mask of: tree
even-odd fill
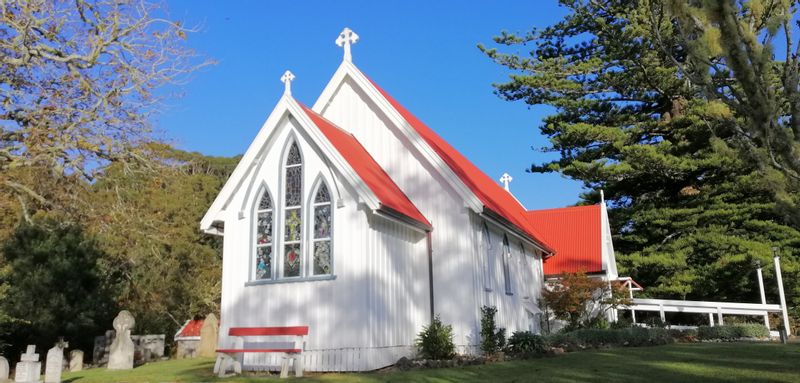
[[[100,262],[104,255],[93,238],[87,236],[81,227],[73,224],[63,224],[50,218],[39,220],[33,225],[23,222],[3,247],[6,268],[0,275],[0,306],[5,316],[0,320],[4,344],[14,346],[11,352],[18,352],[27,344],[36,344],[41,349],[48,348],[62,336],[74,347],[86,350],[92,347],[94,335],[100,335],[107,329],[116,313],[114,282],[102,269]]]
[[[575,273],[563,273],[556,282],[550,283],[542,293],[542,304],[553,313],[556,318],[567,321],[566,329],[575,329],[594,326],[604,317],[608,311],[631,303],[624,285],[614,282],[610,283],[601,279],[588,276],[583,270]]]
[[[163,145],[149,145],[147,156],[164,165],[145,172],[134,167],[117,164],[104,168],[90,192],[91,209],[88,213],[88,230],[97,235],[99,244],[107,254],[103,261],[108,269],[122,278],[118,303],[136,315],[137,331],[173,334],[185,320],[199,314],[218,312],[221,288],[221,239],[200,233],[198,223],[240,158],[207,157],[197,153],[188,153]]]
[[[59,197],[66,198],[75,179],[93,181],[99,169],[110,163],[149,162],[142,144],[152,140],[149,119],[165,92],[154,92],[165,85],[183,83],[189,73],[208,62],[198,58],[184,43],[189,30],[179,22],[164,18],[164,11],[144,0],[92,0],[58,1],[0,1],[0,189],[18,198],[25,214],[37,208],[69,211],[82,209],[73,201],[61,205]],[[18,169],[32,169],[59,186],[54,189],[41,186]]]
[[[800,180],[800,47],[793,39],[793,24],[800,25],[792,19],[796,12],[796,4],[790,1],[752,0],[746,2],[724,1],[678,2],[648,1],[651,28],[660,47],[672,60],[683,76],[701,89],[708,97],[721,102],[742,120],[734,124],[751,157],[776,168],[796,181]],[[664,40],[660,32],[675,28],[676,44]],[[781,60],[775,60],[776,39],[785,46]]]
[[[568,15],[554,24],[522,35],[505,33],[495,39],[500,48],[525,45],[529,55],[506,53],[480,45],[489,58],[511,71],[510,81],[496,85],[496,93],[506,100],[555,107],[555,112],[543,120],[540,130],[550,141],[550,146],[541,150],[560,154],[558,159],[529,167],[531,172],[557,172],[582,182],[587,190],[580,203],[598,203],[600,189],[606,190],[621,271],[629,274],[647,287],[644,293],[665,298],[752,301],[759,300],[753,262],[770,263],[772,245],[781,246],[789,300],[796,306],[800,304],[800,236],[798,214],[799,189],[790,170],[791,160],[777,155],[778,163],[768,160],[771,152],[786,153],[751,134],[756,119],[737,98],[722,99],[722,95],[748,86],[733,75],[722,79],[714,67],[706,67],[705,78],[715,78],[719,89],[713,92],[686,69],[700,53],[698,33],[688,32],[669,5],[677,7],[690,3],[610,0],[564,0],[559,3],[568,9]],[[779,129],[784,123],[786,92],[782,82],[763,71],[754,86],[763,88],[768,80],[778,87],[774,95],[764,99],[777,112],[770,114],[770,129]],[[758,59],[770,61],[771,68],[786,68],[781,62],[760,54]],[[717,46],[734,56],[730,42]],[[769,284],[772,296],[776,296],[774,284]],[[726,3],[700,1],[695,4]]]

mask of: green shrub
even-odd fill
[[[694,342],[698,340],[698,329],[669,329],[668,331],[670,336],[676,341],[681,342],[689,343],[690,342]]]
[[[427,359],[449,359],[455,356],[455,346],[453,340],[453,333],[451,325],[445,325],[441,322],[440,318],[437,314],[429,326],[424,326],[422,331],[418,335],[416,342],[416,346],[421,356]]]
[[[640,346],[661,345],[675,342],[667,329],[657,328],[631,327],[620,329],[584,329],[553,335],[547,338],[547,342],[554,347],[560,347],[570,351],[586,348],[594,348],[608,346]]]
[[[595,329],[580,329],[571,333],[578,339],[579,343],[587,347],[596,347],[621,344],[621,336],[622,332],[617,330]]]
[[[769,337],[769,331],[764,325],[756,324],[736,324],[738,325],[706,326],[700,326],[698,329],[698,338],[702,340],[734,340],[744,338],[765,338]]]
[[[537,354],[541,354],[547,351],[547,343],[543,337],[532,333],[528,331],[515,331],[508,340],[508,345],[507,349],[509,354],[516,357],[527,357]]]
[[[505,329],[499,329],[496,327],[495,316],[497,309],[492,306],[483,306],[481,309],[481,350],[487,355],[495,354],[503,349],[506,342],[505,333]]]

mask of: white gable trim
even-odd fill
[[[311,142],[317,146],[324,156],[340,173],[346,182],[353,187],[361,201],[374,211],[380,209],[380,201],[346,161],[331,144],[291,96],[284,95],[273,110],[227,181],[202,219],[200,227],[205,233],[222,235],[218,222],[224,222],[225,212],[231,207],[230,203],[233,197],[246,183],[247,192],[248,196],[254,186],[257,170],[262,164],[269,142],[275,135],[277,127],[284,117],[294,119],[298,125],[309,137]],[[240,219],[246,210],[238,209]]]
[[[462,197],[465,206],[477,213],[482,213],[484,206],[480,200],[464,183],[443,160],[375,87],[358,68],[350,62],[343,61],[315,103],[312,109],[319,114],[322,115],[338,89],[347,77],[351,78],[391,121],[394,125],[399,127],[401,131],[413,146],[454,189],[458,195]]]

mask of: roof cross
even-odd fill
[[[509,183],[514,179],[507,173],[504,173],[500,179],[499,179],[504,185],[504,187],[506,191],[510,191],[509,187]]]
[[[339,46],[344,48],[344,61],[352,62],[351,49],[351,44],[357,43],[359,36],[349,28],[345,27],[336,40],[335,43]]]
[[[291,82],[295,79],[295,75],[291,72],[288,70],[281,76],[280,80],[284,83],[285,87],[284,95],[291,96]]]

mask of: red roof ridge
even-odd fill
[[[526,210],[512,194],[504,189],[434,131],[415,116],[392,97],[371,79],[365,75],[367,79],[375,88],[422,138],[445,163],[451,169],[482,203],[484,208],[496,214],[539,244],[547,251],[551,253],[555,251],[528,221],[525,214]]]
[[[342,156],[376,196],[385,212],[392,214],[397,213],[420,224],[429,230],[432,225],[394,181],[357,139],[354,135],[338,126],[301,103],[297,103],[328,140]]]
[[[530,213],[540,213],[559,211],[564,211],[568,210],[572,211],[583,210],[588,210],[598,208],[600,208],[600,204],[593,204],[591,205],[580,205],[561,207],[553,208],[537,209],[529,210],[525,213],[531,214]]]

